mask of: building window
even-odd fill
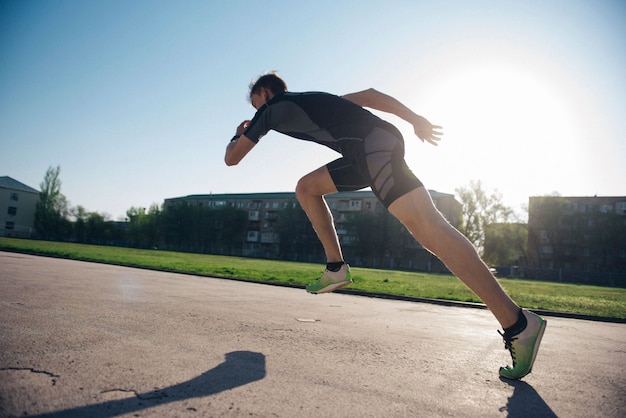
[[[361,200],[351,200],[350,203],[350,210],[356,211],[360,211],[362,202]]]
[[[11,216],[15,216],[17,213],[17,208],[15,207],[9,207],[7,213],[7,214]]]
[[[11,193],[10,200],[13,201],[17,201],[19,200],[19,196],[18,193]]]
[[[264,243],[280,243],[279,234],[271,232],[261,233],[261,242]]]
[[[13,222],[7,221],[5,225],[5,229],[8,230],[13,230],[15,226],[15,222]]]

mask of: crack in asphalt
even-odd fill
[[[42,374],[46,375],[50,377],[52,381],[52,386],[56,386],[56,378],[58,378],[61,376],[44,370],[38,370],[33,368],[23,367],[2,367],[4,368],[0,368],[0,371],[28,371],[32,373],[38,374]]]

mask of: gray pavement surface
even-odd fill
[[[626,325],[551,317],[533,372],[520,382],[499,379],[498,366],[509,364],[510,358],[497,332],[498,324],[488,311],[411,302],[384,300],[342,294],[308,295],[304,290],[0,252],[0,416],[114,417],[456,417],[626,417]]]

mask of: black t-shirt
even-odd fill
[[[354,141],[362,141],[376,128],[385,129],[401,140],[402,136],[396,127],[350,101],[338,96],[321,92],[309,92],[301,93],[287,92],[276,95],[258,110],[244,134],[247,138],[257,143],[270,129],[299,139],[311,141],[327,146],[341,153],[344,144]]]

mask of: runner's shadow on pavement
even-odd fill
[[[507,379],[501,377],[500,380],[506,383],[514,388],[513,394],[509,398],[506,406],[500,408],[500,412],[508,411],[507,418],[525,418],[530,417],[545,418],[557,418],[557,416],[531,385],[523,381],[515,381]]]
[[[225,361],[214,368],[188,381],[165,388],[145,393],[139,393],[135,391],[124,389],[112,390],[108,392],[129,392],[135,395],[129,398],[108,401],[97,404],[74,408],[66,410],[38,415],[35,417],[89,417],[100,418],[111,417],[131,413],[156,406],[192,398],[209,396],[263,379],[266,375],[265,356],[260,353],[248,351],[237,351],[225,354]]]

